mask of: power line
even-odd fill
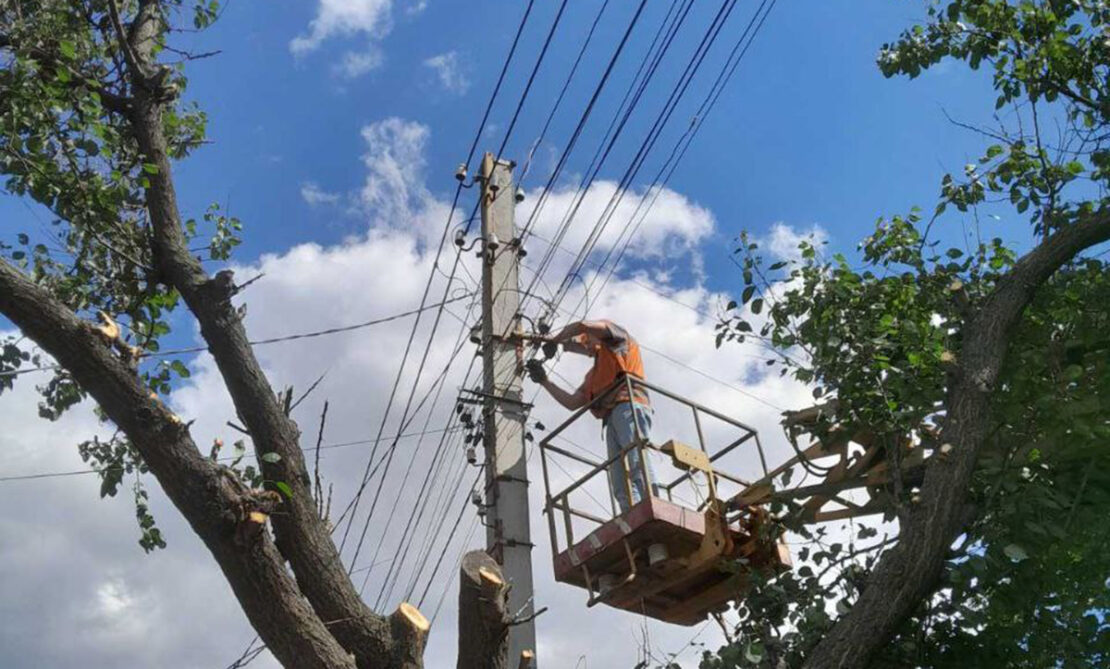
[[[570,138],[568,143],[543,189],[538,201],[521,233],[522,238],[526,236],[543,204],[548,196],[555,181],[561,172],[582,131],[624,48],[646,5],[646,0],[642,0],[624,33],[620,42],[610,59],[601,79],[597,85]]]
[[[499,156],[510,139],[522,108],[530,92],[554,34],[558,27],[567,3],[564,0],[555,17],[546,39],[529,76],[528,81],[521,95],[497,155]],[[379,487],[375,492],[375,495],[363,526],[351,566],[354,567],[358,556],[365,539],[383,488]],[[424,367],[425,362],[430,352],[433,341],[432,338],[438,325],[439,315],[432,329],[432,334],[429,338],[405,409],[402,415],[402,423],[404,421]],[[416,459],[418,446],[414,451],[402,479],[401,486],[403,488],[411,475],[412,467]],[[513,49],[510,53],[510,58],[515,49],[525,22],[532,6],[530,1],[529,6],[513,44]],[[383,532],[387,532],[393,520],[397,508],[395,504],[390,509]],[[391,448],[387,458],[383,478],[387,475],[396,449]],[[453,277],[458,266],[461,253],[456,256],[455,266],[452,268],[451,275]],[[379,554],[385,542],[380,542],[375,550],[375,556]],[[499,89],[507,66],[507,62],[494,93]],[[382,595],[389,578],[388,574],[385,582],[383,582],[382,592],[379,592],[379,600]],[[399,551],[406,538],[403,534],[401,544],[397,545]],[[473,214],[467,227],[468,229],[475,218]],[[429,481],[431,477],[425,476],[425,487]],[[433,403],[433,410],[438,398],[438,390],[437,396]],[[391,563],[390,572],[391,572],[395,563]],[[369,579],[369,573],[363,584]],[[487,117],[490,108],[488,105],[487,110]],[[478,206],[477,204],[474,211],[477,212]],[[410,525],[412,517],[410,514]]]
[[[415,309],[389,316],[349,325],[308,332],[250,341],[249,345],[258,346],[343,333],[398,320],[434,308],[440,308],[448,304],[462,300],[476,295],[473,292],[454,297],[435,304],[425,305]],[[147,358],[163,357],[204,352],[209,349],[205,346],[199,346],[161,351],[144,352],[142,357]],[[34,372],[61,369],[61,365],[54,364],[21,369],[0,371],[0,377],[10,377]]]
[[[736,4],[736,0],[725,0],[706,33],[699,44],[644,140],[619,183],[617,188],[598,221],[591,232],[571,269],[556,294],[556,304],[562,299],[569,287],[573,275],[580,270],[585,258],[589,255],[614,214],[629,186],[633,180],[689,86]]]
[[[414,381],[402,413],[401,424],[405,425],[422,375],[427,362],[443,312],[441,308],[437,313],[425,348],[420,361]],[[382,491],[385,486],[379,486],[376,490],[362,530],[359,537],[351,563],[351,569],[355,566]],[[383,480],[387,476],[395,454],[397,441],[395,439],[388,450],[382,476]],[[447,370],[452,365],[461,349],[461,344],[452,354],[447,364]],[[461,257],[461,251],[455,255],[454,266],[451,273],[453,278]],[[392,506],[383,535],[387,530],[397,506]],[[348,525],[348,530],[354,520],[354,512]],[[449,290],[450,282],[444,289]],[[384,428],[384,419],[382,424]]]
[[[481,131],[484,127],[495,99],[500,88],[534,3],[534,0],[530,0],[529,4],[519,26],[511,48],[485,112],[482,123],[471,147],[468,163],[473,156]],[[562,15],[563,6],[561,7],[541,52],[533,69],[527,85],[522,93],[511,123],[502,144],[502,148],[507,144],[520,111],[527,97],[552,37]],[[405,420],[433,342],[434,335],[439,323],[441,312],[438,313],[422,357],[412,389],[403,411],[401,422]],[[380,486],[376,491],[359,538],[351,564],[352,569],[355,566],[379,500],[382,488]],[[387,475],[396,449],[391,448],[387,458],[383,478]],[[461,247],[456,254],[455,262],[450,273],[452,280],[457,270],[461,256]],[[392,507],[383,532],[388,530],[397,507]],[[476,202],[475,209],[467,223],[465,234],[473,222],[479,206]],[[354,517],[353,512],[344,535],[344,543]],[[406,482],[411,470],[411,460],[410,467],[406,471],[404,479]],[[444,240],[448,231],[444,230]],[[359,496],[364,488],[360,487]],[[376,550],[380,550],[380,543]],[[415,452],[412,459],[415,460]],[[357,499],[355,505],[357,511]]]
[[[639,101],[647,83],[654,74],[665,53],[692,6],[692,0],[686,0],[684,8],[671,19],[672,13],[678,5],[672,4],[660,25],[625,94],[617,108],[585,173],[587,177],[581,181],[573,197],[571,203],[564,215],[554,236],[556,243],[560,243],[565,235],[581,203],[597,175],[634,108]],[[545,271],[551,259],[550,250],[540,262],[541,274]],[[647,74],[640,80],[647,66]],[[534,288],[534,280],[528,289]],[[661,47],[656,51],[657,43]]]
[[[540,133],[534,142],[523,167],[519,183],[522,188],[530,167],[535,149],[541,145],[553,120],[585,54],[602,16],[609,4],[609,0],[605,0],[597,13],[573,64],[551,109]]]
[[[358,490],[355,496],[341,514],[336,523],[336,528],[357,505],[357,501],[364,490],[383,463],[385,456],[374,465],[372,457],[374,453],[372,451],[371,460],[368,464]],[[462,347],[462,343],[457,341],[456,347],[447,363],[433,382],[432,386],[418,405],[416,410],[417,414],[436,386],[444,381],[459,351]],[[374,438],[365,442],[374,444],[374,452],[376,452],[377,446],[381,439],[381,433]],[[401,425],[401,430],[405,430],[415,417],[415,415]],[[389,448],[396,448],[396,437]],[[463,328],[465,332],[466,323],[464,319]],[[472,301],[471,309],[475,306]]]
[[[413,505],[409,518],[403,531],[401,540],[398,545],[398,550],[394,554],[378,595],[378,601],[384,596],[391,595],[396,579],[392,585],[388,583],[396,565],[404,563],[412,544],[412,539],[415,534],[414,527],[419,525],[423,519],[430,496],[427,492],[431,481],[437,478],[445,458],[448,431],[444,430],[433,454],[433,461],[429,466],[425,477],[417,494],[418,504]],[[476,358],[472,358],[471,365],[465,376],[469,377],[474,365]],[[457,419],[458,414],[453,412],[448,425],[453,424]],[[432,415],[430,411],[426,425],[430,422]]]
[[[516,107],[496,156],[501,157],[517,122],[524,103],[531,89],[541,65],[546,55],[553,37],[559,24],[567,4],[567,0],[562,0],[547,36]]]
[[[0,483],[66,477],[91,474],[97,474],[116,469],[116,467],[108,467],[100,469],[91,468],[87,469],[55,472],[43,472],[31,474],[6,476],[0,477]],[[319,450],[327,450],[371,443],[373,440],[355,440],[321,445]],[[424,436],[428,434],[448,433],[451,428],[444,428],[408,433],[400,436],[405,439]],[[242,456],[225,456],[216,459],[221,462],[232,461],[241,458],[249,458],[256,453],[246,453]],[[307,452],[316,450],[314,446],[308,447],[302,446],[301,450]]]
[[[378,431],[374,446],[368,459],[362,482],[351,505],[351,514],[343,533],[339,549],[340,554],[345,545],[370,474],[370,468],[391,409],[416,332],[419,318],[411,333],[384,413]],[[528,6],[520,22],[509,51],[469,149],[465,165],[469,166],[498,94],[534,4],[534,0],[529,0]],[[451,223],[452,216],[457,205],[464,183],[459,180],[433,265],[433,271],[426,284],[422,304],[427,298]],[[372,513],[367,515],[367,520],[351,563],[351,569],[355,565]],[[448,283],[449,288],[461,256],[461,248],[456,253],[455,262]],[[465,226],[469,230],[474,218],[473,213]],[[429,336],[429,349],[433,338]],[[418,380],[414,382],[414,389]],[[389,463],[392,457],[391,450]]]
[[[582,113],[576,126],[554,169],[542,189],[536,205],[531,212],[518,238],[523,245],[539,214],[545,206],[555,180],[559,177],[585,126],[614,68],[643,12],[647,0],[642,0],[624,33],[620,42],[611,57],[601,79],[596,86],[585,109]],[[564,93],[574,73],[577,62],[564,85]],[[579,60],[587,47],[584,43],[579,55]],[[502,290],[506,286],[500,285],[495,292]],[[600,11],[594,23],[600,18]],[[530,285],[526,292],[532,290]],[[544,132],[548,129],[545,123]],[[561,92],[559,100],[563,99]]]
[[[535,0],[529,0],[526,10],[521,20],[509,51],[506,57],[493,91],[488,102],[477,132],[473,140],[467,156],[466,164],[469,165],[474,155],[483,130],[484,130],[493,106],[517,47],[522,33],[533,7]]]
[[[620,251],[606,276],[598,293],[602,291],[616,270],[629,245],[666,185],[670,180],[689,147],[736,70],[778,0],[771,0],[769,7],[768,0],[763,0],[755,12],[730,54],[717,78],[699,109],[694,114],[691,125],[675,144],[668,159],[664,162],[652,183],[648,187],[614,246],[602,261],[602,267],[611,259],[613,249],[619,247]],[[651,201],[629,233],[629,227],[641,209],[648,193],[652,193]],[[666,176],[659,180],[666,171]]]

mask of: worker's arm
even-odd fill
[[[565,408],[572,411],[580,408],[588,403],[588,397],[584,385],[580,387],[573,393],[568,392],[553,382],[548,378],[544,378],[539,384],[546,389],[557,402]]]
[[[573,353],[584,355],[592,355],[594,350],[587,344],[587,339],[604,342],[608,345],[620,345],[625,339],[624,331],[619,328],[614,328],[606,321],[579,321],[566,326],[552,337],[549,341],[562,344],[564,350]]]
[[[611,340],[615,338],[615,334],[609,326],[608,322],[598,321],[578,321],[567,325],[551,338],[552,340],[561,343],[587,333],[601,340]]]

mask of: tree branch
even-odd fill
[[[852,609],[838,621],[807,658],[805,669],[867,667],[906,619],[934,587],[941,572],[947,551],[970,519],[964,512],[964,502],[976,461],[990,426],[990,398],[1014,329],[1038,287],[1083,250],[1110,238],[1110,211],[1101,210],[1053,234],[1018,261],[1000,281],[964,330],[964,348],[946,399],[947,416],[939,441],[953,446],[947,458],[931,458],[920,493],[921,501],[910,510],[896,546],[883,556],[869,577],[868,585]]]
[[[71,77],[69,87],[76,87],[83,86],[97,93],[103,106],[109,111],[122,114],[129,111],[131,102],[130,98],[112,92],[97,82],[93,81],[79,71],[65,64],[59,62],[54,53],[37,46],[31,45],[27,47],[27,53],[37,59],[43,66],[51,68],[63,67]],[[9,35],[0,33],[0,49],[8,49],[14,51],[20,50],[24,45],[12,40]]]
[[[143,384],[122,359],[114,355],[100,333],[6,261],[0,260],[0,311],[68,371],[131,440],[166,493],[214,555],[252,624],[280,660],[288,666],[325,667],[354,667],[353,663],[302,597],[263,525],[251,520],[250,514],[264,507],[263,502],[199,452],[186,427]]]
[[[142,86],[134,86],[135,103],[130,117],[133,132],[144,161],[154,166],[145,195],[153,232],[153,259],[164,277],[181,295],[200,325],[200,330],[219,369],[237,411],[250,434],[259,454],[274,452],[281,457],[275,462],[260,459],[259,465],[267,480],[284,482],[293,491],[280,514],[272,518],[278,546],[292,568],[301,589],[321,619],[339,621],[328,628],[343,647],[356,656],[359,667],[413,667],[411,657],[418,657],[424,646],[414,647],[417,637],[409,634],[397,636],[404,628],[373,612],[362,602],[343,565],[326,526],[317,513],[296,425],[284,412],[250,347],[242,321],[231,300],[235,289],[230,271],[209,277],[198,260],[189,252],[178,208],[166,137],[162,131],[162,92]],[[155,10],[140,11],[132,26],[131,40],[139,72],[128,72],[131,77],[142,77],[142,71],[153,67],[155,37],[161,26]]]

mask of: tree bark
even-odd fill
[[[920,503],[913,506],[902,528],[898,545],[882,557],[868,578],[868,584],[848,613],[839,619],[806,659],[805,669],[824,669],[868,666],[878,652],[888,643],[899,626],[935,587],[948,549],[969,521],[962,509],[979,452],[990,425],[990,399],[1013,332],[1034,293],[1051,275],[1085,249],[1110,238],[1110,212],[1100,211],[1079,222],[1057,232],[1019,260],[1001,280],[963,330],[964,344],[946,399],[946,415],[939,442],[953,447],[946,458],[933,457],[927,469],[920,493]]]
[[[355,667],[353,659],[336,641],[299,592],[263,525],[253,521],[249,513],[267,508],[265,500],[251,493],[234,475],[200,454],[185,425],[152,395],[129,366],[114,354],[99,332],[8,263],[0,259],[0,311],[68,371],[130,439],[166,493],[216,559],[252,624],[277,658],[287,666],[322,668]]]
[[[362,669],[419,666],[400,662],[417,648],[394,649],[396,626],[366,607],[347,573],[325,523],[318,517],[295,423],[285,413],[250,347],[240,315],[231,301],[236,291],[230,271],[210,277],[190,251],[182,227],[162,120],[165,92],[150,84],[158,67],[150,48],[157,42],[152,38],[161,28],[157,1],[143,3],[129,31],[136,66],[128,69],[135,99],[128,119],[145,162],[157,168],[149,177],[146,202],[153,230],[153,258],[165,281],[178,290],[197,321],[234,404],[259,454],[274,452],[281,457],[277,462],[258,460],[265,479],[287,483],[293,493],[273,522],[278,547],[290,564],[302,592],[342,646],[355,655]]]
[[[460,569],[460,578],[457,669],[508,669],[508,632],[511,614],[507,611],[508,597],[508,587],[497,562],[483,551],[471,551],[464,556]]]

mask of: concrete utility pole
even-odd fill
[[[484,374],[484,439],[486,470],[487,551],[501,566],[510,586],[508,613],[529,621],[514,625],[509,630],[509,666],[515,667],[524,652],[535,653],[534,610],[527,466],[524,437],[528,409],[522,399],[523,351],[520,339],[512,336],[519,332],[519,246],[514,228],[515,195],[511,172],[514,164],[485,153],[480,170],[483,249],[482,296],[483,303],[482,346]]]

